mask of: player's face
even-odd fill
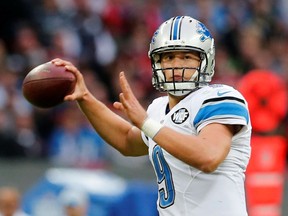
[[[162,54],[161,57],[161,65],[167,81],[186,81],[190,80],[191,76],[193,75],[200,64],[200,58],[198,53],[196,52],[195,52],[173,51],[175,52],[167,52]]]

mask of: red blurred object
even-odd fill
[[[285,180],[286,161],[287,143],[285,138],[281,136],[271,136],[267,137],[263,136],[252,136],[251,143],[252,152],[248,167],[247,166],[246,183],[247,203],[249,216],[281,216],[281,208],[283,200]]]
[[[278,127],[280,123],[285,117],[287,113],[287,92],[286,88],[285,83],[281,78],[274,73],[270,71],[260,70],[252,70],[244,76],[240,81],[238,86],[238,90],[242,93],[248,102],[253,130],[255,132],[269,132],[274,130]]]

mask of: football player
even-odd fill
[[[188,16],[176,16],[161,24],[152,37],[148,54],[151,60],[153,73],[152,82],[154,87],[161,92],[167,92],[166,96],[155,98],[146,112],[134,95],[125,76],[124,72],[120,72],[119,80],[122,91],[119,96],[119,102],[114,103],[115,108],[124,112],[130,121],[125,120],[113,112],[93,96],[86,87],[83,77],[77,68],[69,62],[59,59],[52,60],[57,65],[65,65],[67,70],[75,74],[77,81],[74,93],[65,97],[67,101],[76,100],[80,107],[95,129],[107,142],[126,156],[139,156],[148,154],[155,171],[159,189],[158,202],[158,211],[161,216],[191,215],[200,216],[207,215],[220,216],[247,216],[244,185],[245,172],[250,156],[250,145],[251,127],[247,103],[241,94],[232,87],[225,85],[209,85],[214,73],[215,55],[214,40],[209,31],[201,22]]]

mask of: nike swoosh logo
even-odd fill
[[[232,91],[226,91],[222,92],[218,91],[217,94],[219,96],[225,95],[226,94]]]

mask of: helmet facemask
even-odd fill
[[[198,68],[190,68],[184,67],[186,68],[171,68],[157,69],[154,71],[153,80],[153,85],[157,90],[161,91],[165,91],[175,96],[180,96],[185,95],[191,92],[191,89],[195,89],[197,84],[196,79],[198,79]],[[185,71],[188,70],[193,70],[191,69],[195,70],[194,74],[192,75],[190,80],[185,81],[184,79]],[[171,70],[173,75],[173,80],[169,81],[167,80],[164,72],[162,72],[166,70]],[[174,77],[175,70],[182,70],[182,79],[180,80],[175,80],[175,75]]]
[[[206,58],[204,53],[200,53],[200,65],[197,67],[174,67],[162,68],[160,61],[160,54],[154,54],[152,58],[152,64],[153,76],[152,81],[153,87],[162,92],[167,92],[172,95],[177,96],[183,96],[204,86],[207,85],[205,77],[209,75],[205,73],[207,63]],[[165,75],[164,71],[168,71],[168,69],[172,71],[173,80],[168,81]],[[185,73],[189,70],[194,70],[194,72],[189,80],[185,79]],[[175,78],[175,70],[181,70],[182,78],[177,80]],[[170,51],[176,51],[175,49]],[[167,52],[169,51],[164,51]]]

